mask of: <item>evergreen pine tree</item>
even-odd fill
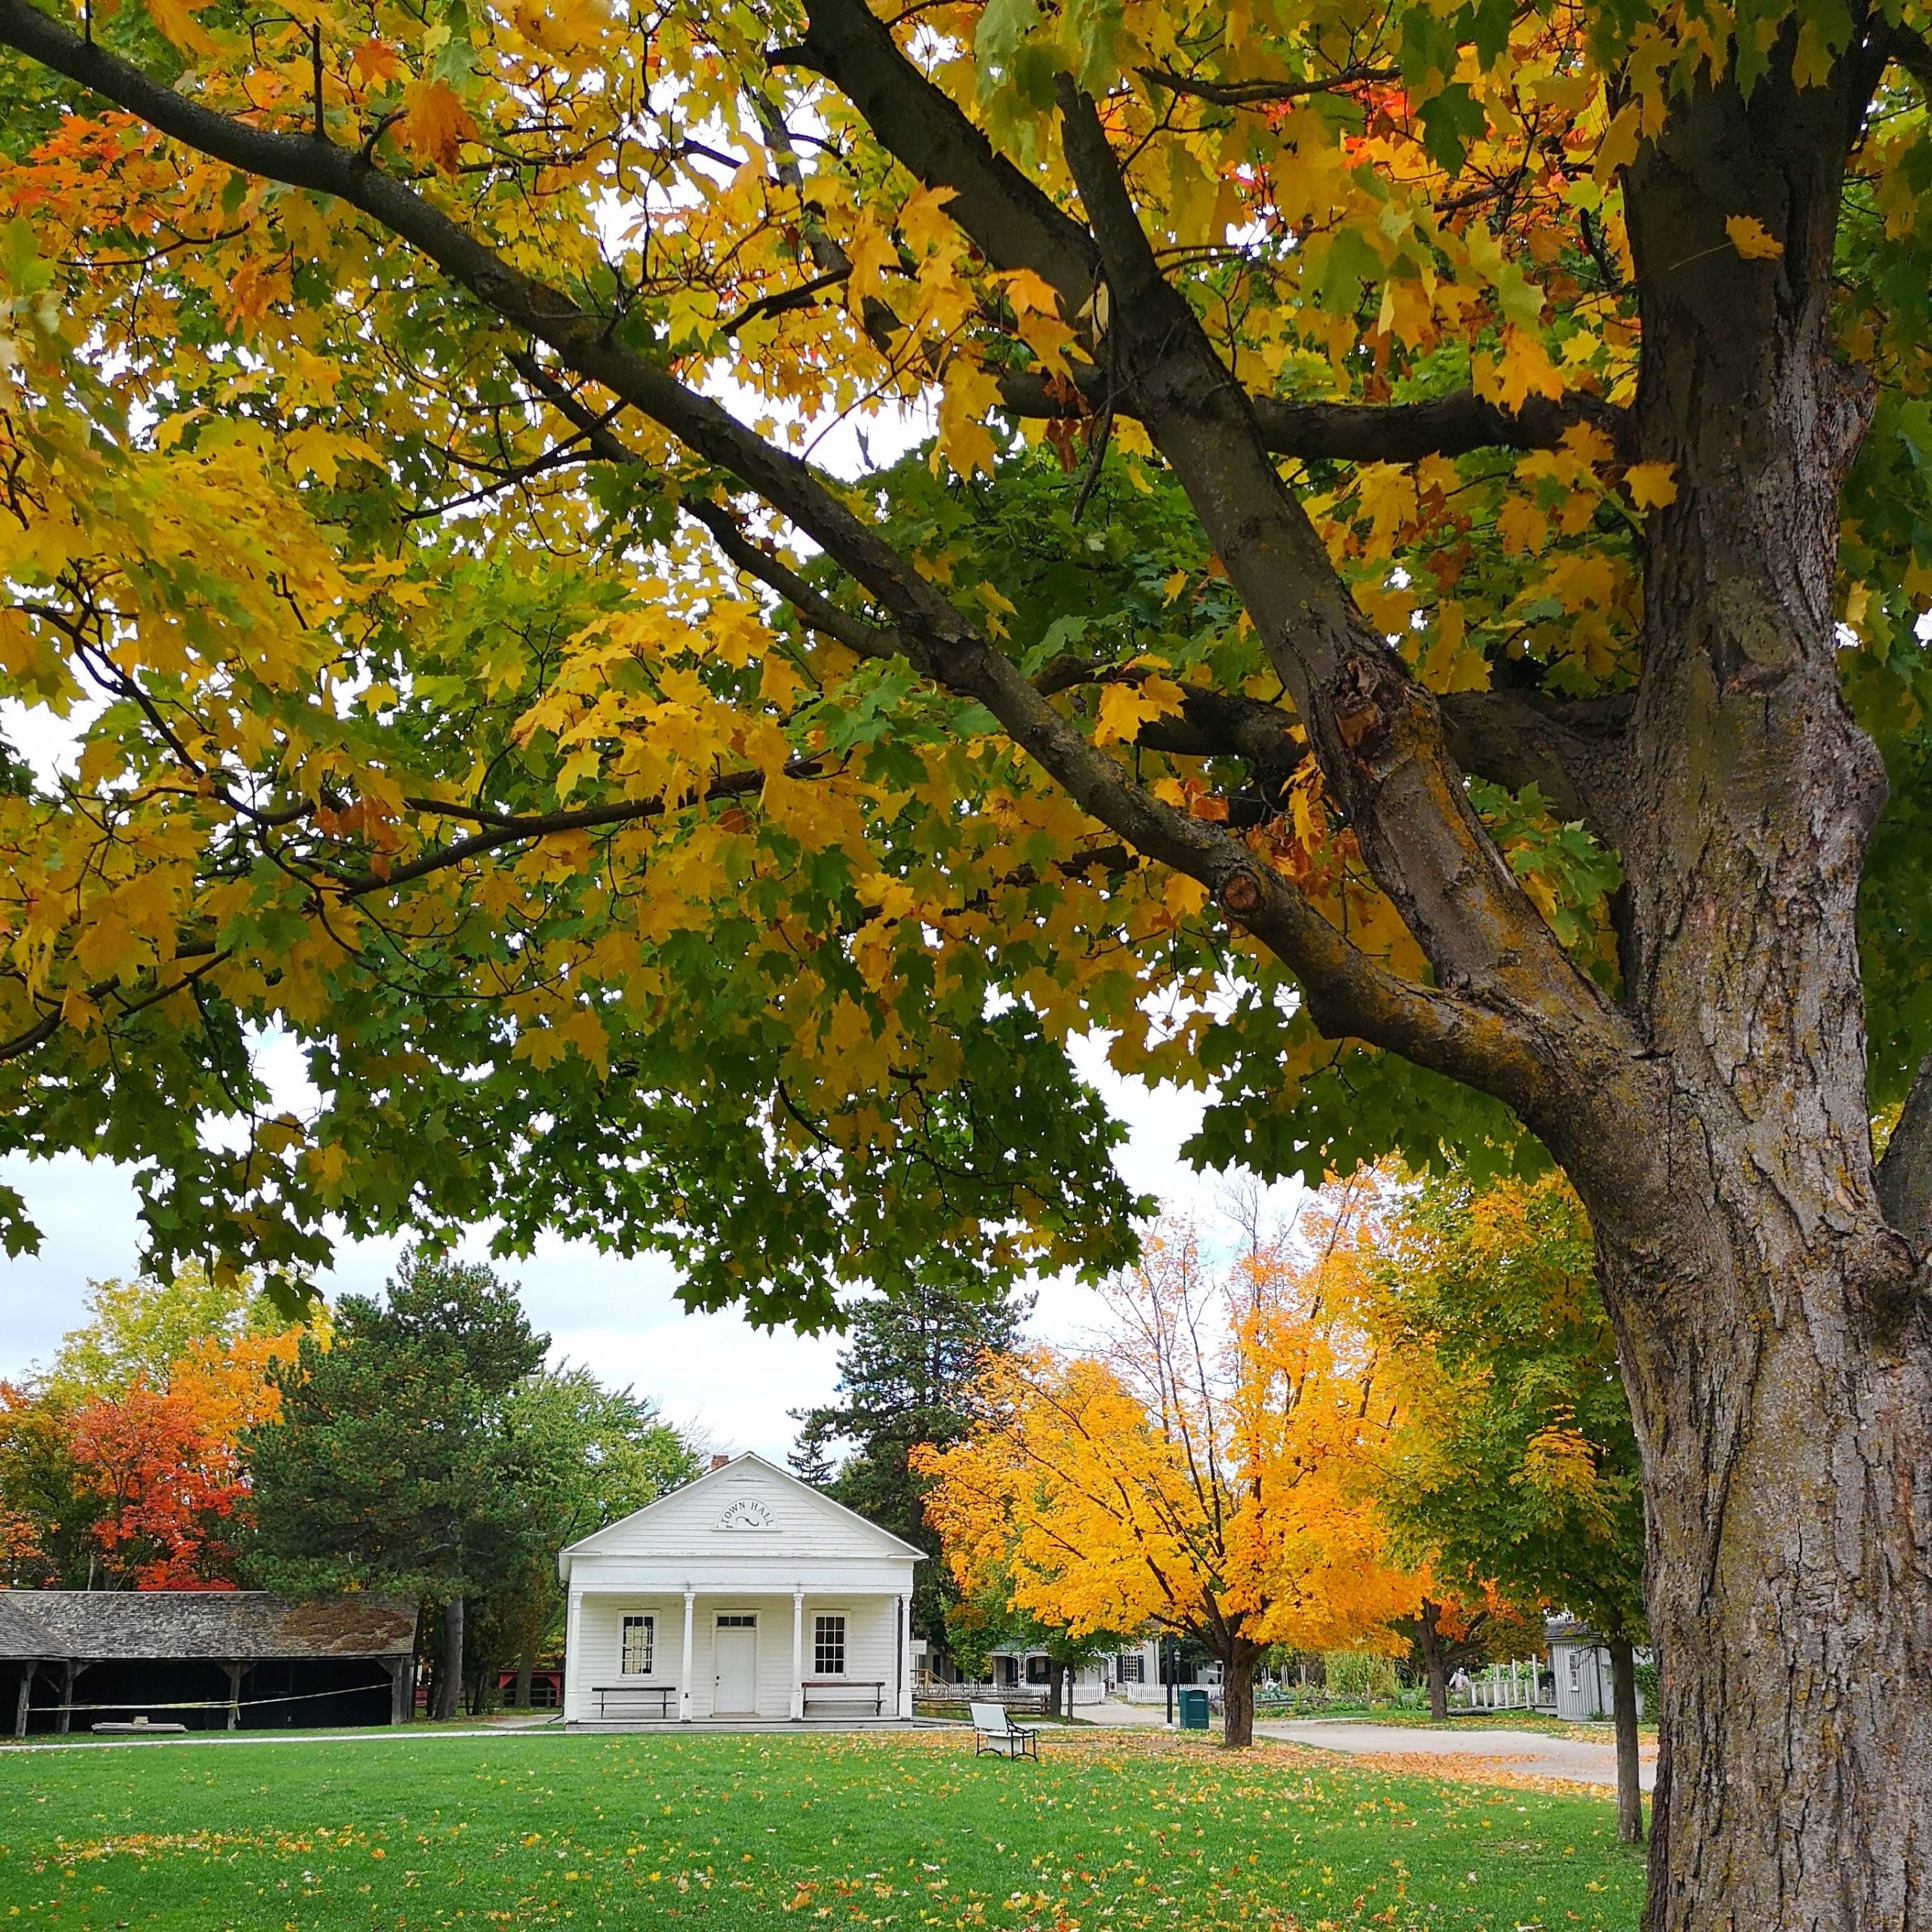
[[[1013,1293],[989,1299],[948,1284],[903,1281],[853,1306],[839,1358],[840,1380],[832,1402],[791,1414],[801,1426],[789,1461],[795,1472],[869,1520],[931,1553],[932,1560],[918,1567],[912,1609],[913,1633],[937,1644],[946,1638],[946,1612],[958,1595],[924,1516],[925,1481],[909,1469],[909,1453],[922,1442],[947,1447],[971,1429],[972,1387],[981,1355],[1011,1349],[1034,1304],[1032,1294]]]

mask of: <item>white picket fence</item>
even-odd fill
[[[1543,1688],[1546,1672],[1540,1660],[1531,1659],[1491,1665],[1460,1691],[1451,1690],[1451,1702],[1471,1709],[1546,1709],[1554,1708],[1553,1687],[1547,1694]]]

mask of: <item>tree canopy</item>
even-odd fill
[[[246,1439],[254,1475],[255,1527],[246,1558],[257,1580],[299,1592],[372,1589],[420,1601],[436,1614],[437,1714],[478,1704],[478,1671],[530,1661],[552,1632],[560,1602],[555,1567],[558,1549],[696,1474],[696,1457],[645,1401],[602,1388],[585,1368],[545,1369],[549,1337],[531,1328],[513,1285],[487,1268],[417,1252],[405,1255],[381,1298],[342,1297],[328,1346],[306,1337],[295,1358],[277,1367],[279,1411]]]
[[[1628,1403],[1617,1371],[1614,1339],[1597,1295],[1588,1221],[1561,1177],[1476,1189],[1460,1174],[1431,1180],[1390,1211],[1388,1245],[1361,1273],[1361,1315],[1378,1342],[1401,1414],[1379,1487],[1399,1548],[1466,1582],[1488,1583],[1583,1617],[1604,1635],[1642,1640],[1644,1535],[1639,1466]]]
[[[1610,1646],[1616,1683],[1620,1835],[1630,1843],[1642,1840],[1633,1646],[1647,1638],[1643,1595],[1646,1535],[1641,1469],[1629,1404],[1620,1376],[1615,1338],[1596,1287],[1593,1244],[1582,1205],[1561,1176],[1477,1186],[1454,1170],[1403,1190],[1389,1215],[1386,1246],[1357,1278],[1360,1315],[1381,1351],[1400,1416],[1377,1487],[1397,1552],[1470,1596],[1492,1586],[1510,1599],[1582,1617]]]
[[[694,1300],[828,1317],[826,1279],[949,1248],[995,1268],[1119,1260],[1106,1125],[1058,1051],[1069,1027],[1112,1027],[1121,1066],[1218,1081],[1201,1154],[1319,1175],[1390,1143],[1510,1146],[1517,1130],[1441,1037],[1451,1009],[1417,995],[1419,891],[1296,718],[1309,694],[1206,489],[1269,494],[1283,465],[1300,506],[1263,545],[1396,640],[1475,782],[1450,840],[1506,858],[1530,952],[1609,972],[1604,896],[1619,876],[1589,774],[1635,666],[1640,528],[1678,485],[1629,428],[1638,337],[1622,171],[1725,43],[1678,17],[1411,7],[1379,17],[970,6],[921,12],[911,60],[854,0],[767,16],[689,5],[645,17],[592,5],[420,21],[376,7],[263,23],[241,6],[128,8],[79,32],[11,0],[1,269],[8,292],[6,688],[67,718],[75,746],[51,780],[13,764],[0,812],[17,949],[5,981],[8,1144],[78,1146],[141,1162],[158,1253],[198,1247],[299,1272],[333,1213],[352,1231],[501,1215],[512,1246],[547,1225],[678,1253]],[[1910,186],[1923,118],[1899,91],[1861,150],[1845,331],[1887,369],[1879,424],[1852,488],[1851,685],[1906,779],[1916,774],[1924,351],[1885,290],[1916,284]],[[1252,475],[1225,476],[1132,386],[1108,303],[1174,315],[1247,389]],[[1918,842],[1898,837],[1867,927],[1884,965],[1875,1094],[1895,1097],[1931,1032],[1909,927]],[[823,415],[937,398],[934,455],[876,471],[863,500],[794,452]],[[1713,214],[1712,272],[1774,278],[1783,242],[1745,207]],[[275,1112],[248,1052],[264,1026],[300,1040],[319,1105]],[[1128,275],[1115,215],[1063,211],[1109,180],[1098,141],[1117,149],[1152,251]],[[1800,74],[1824,73],[1853,29],[1832,8],[1804,26]],[[1056,134],[1063,72],[1101,103]]]

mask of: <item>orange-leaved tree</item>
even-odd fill
[[[90,1321],[66,1337],[49,1368],[23,1387],[0,1386],[0,1551],[11,1581],[51,1586],[175,1588],[231,1587],[238,1536],[249,1518],[251,1487],[243,1444],[248,1431],[275,1418],[281,1395],[270,1372],[278,1361],[293,1360],[301,1330],[269,1326],[267,1307],[244,1281],[220,1287],[192,1269],[170,1281],[97,1283],[89,1294]]]
[[[1223,1665],[1227,1742],[1251,1742],[1254,1668],[1266,1647],[1387,1642],[1389,1620],[1414,1604],[1414,1580],[1383,1560],[1383,1526],[1370,1496],[1370,1478],[1391,1420],[1371,1350],[1321,1292],[1321,1272],[1303,1247],[1273,1241],[1225,1272],[1211,1268],[1192,1229],[1168,1228],[1149,1239],[1140,1264],[1108,1288],[1114,1338],[1102,1353],[1067,1355],[1041,1348],[987,1357],[978,1387],[982,1417],[969,1438],[950,1450],[915,1451],[915,1465],[934,1482],[928,1508],[956,1576],[969,1593],[1001,1578],[1017,1610],[1075,1635],[1152,1626],[1195,1638]]]

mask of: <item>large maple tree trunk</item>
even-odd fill
[[[1660,1778],[1654,1805],[1647,1932],[1924,1932],[1932,1918],[1932,1322],[1909,1251],[1880,1211],[1871,1152],[1855,912],[1865,841],[1884,796],[1881,763],[1840,700],[1832,603],[1840,486],[1865,424],[1868,393],[1830,352],[1830,270],[1844,162],[1863,83],[1795,90],[1773,75],[1745,102],[1728,87],[1694,97],[1631,171],[1626,204],[1646,306],[1637,429],[1643,457],[1673,463],[1678,497],[1646,527],[1644,668],[1630,742],[1623,951],[1626,996],[1649,1036],[1616,1134],[1599,1125],[1559,1150],[1589,1201],[1643,1456],[1650,1528],[1649,1618],[1660,1660]],[[1781,259],[1746,260],[1723,240],[1730,213],[1757,216],[1785,245]]]
[[[1932,1379],[1922,1358],[1882,1360],[1862,1270],[1818,1266],[1695,1281],[1700,1306],[1632,1337],[1652,1528],[1648,1610],[1660,1665],[1658,1720],[1663,1767],[1654,1807],[1648,1932],[1731,1932],[1731,1927],[1923,1930],[1932,1921]],[[1786,1205],[1767,1187],[1758,1204],[1768,1220],[1782,1220]]]

